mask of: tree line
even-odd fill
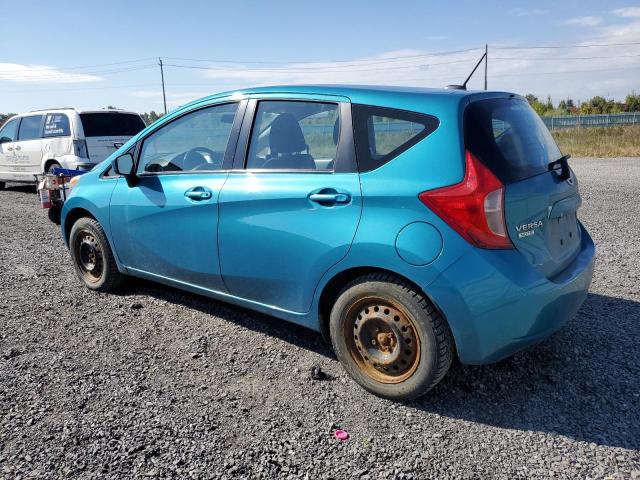
[[[548,95],[546,101],[542,101],[532,94],[527,94],[525,97],[534,110],[541,116],[562,115],[612,114],[627,112],[640,112],[640,95],[633,92],[627,96],[623,102],[617,102],[613,100],[608,100],[601,96],[596,96],[583,102],[575,102],[570,98],[560,100],[556,106]]]

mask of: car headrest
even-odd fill
[[[334,123],[333,132],[333,142],[336,146],[338,144],[339,138],[340,129],[340,125],[339,120],[340,122],[339,116]]]
[[[270,151],[272,155],[279,154],[299,153],[308,148],[301,128],[296,118],[291,113],[282,113],[271,123],[269,139]]]

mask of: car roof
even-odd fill
[[[74,111],[79,114],[90,113],[104,113],[127,114],[133,114],[138,115],[138,113],[119,109],[92,109],[90,110],[80,109],[73,107],[61,107],[57,108],[50,108],[34,110],[24,113],[18,115],[23,116],[33,114],[51,112],[69,111]]]
[[[239,97],[255,94],[292,94],[339,96],[346,97],[353,103],[391,105],[400,99],[409,103],[413,99],[423,102],[429,99],[440,102],[458,103],[465,98],[474,98],[505,96],[520,96],[509,92],[495,91],[478,91],[450,88],[452,89],[400,86],[372,85],[316,84],[299,84],[297,85],[280,85],[253,87],[222,92],[198,99],[178,109],[179,111],[196,104],[226,97]]]

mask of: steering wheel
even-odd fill
[[[205,167],[208,169],[220,169],[222,166],[222,159],[217,158],[218,156],[214,151],[206,147],[195,147],[186,152],[183,162],[183,170],[191,170],[202,169]],[[213,162],[208,162],[203,153],[208,155]],[[191,164],[191,168],[186,168]]]

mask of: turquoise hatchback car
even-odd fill
[[[79,277],[92,290],[107,291],[117,287],[126,276],[141,277],[263,312],[319,331],[330,339],[338,358],[355,381],[374,394],[402,401],[422,395],[442,379],[456,354],[463,363],[479,364],[497,361],[552,334],[576,313],[586,296],[593,275],[594,242],[575,215],[581,203],[576,177],[543,123],[522,97],[508,93],[385,87],[327,86],[280,86],[224,93],[201,99],[175,111],[151,125],[77,182],[62,211],[61,228]]]

